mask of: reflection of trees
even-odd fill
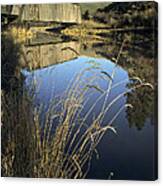
[[[127,110],[127,116],[129,123],[130,127],[134,125],[135,126],[140,130],[144,126],[145,122],[145,120],[149,117],[151,117],[151,113],[155,112],[154,111],[153,109],[154,105],[154,100],[155,96],[156,96],[152,90],[147,87],[148,88],[142,88],[138,89],[134,92],[130,93],[127,98],[127,102],[132,104],[135,107],[131,110]],[[141,78],[144,81],[149,82],[156,86],[156,81],[154,77],[154,66],[155,60],[147,57],[142,57],[144,56],[139,57],[138,54],[135,57],[133,54],[133,59],[130,55],[131,61],[122,65],[125,67],[123,68],[127,68],[128,72],[130,77],[136,76]],[[130,83],[129,88],[131,85]]]
[[[127,102],[133,105],[133,109],[127,109],[126,114],[127,112],[126,116],[128,120],[129,124],[129,127],[133,127],[134,126],[139,130],[140,130],[144,127],[146,119],[150,117],[153,117],[151,113],[155,112],[154,111],[153,109],[154,103],[154,92],[148,87],[142,87],[142,88],[135,90],[137,91],[132,92],[127,95]],[[130,83],[129,88],[131,85]]]
[[[108,42],[100,44],[94,44],[93,46],[98,54],[100,54],[105,57],[111,59],[114,63],[114,59],[117,57],[120,46],[124,38],[126,38],[126,42],[120,58],[118,64],[128,71],[129,78],[136,76],[142,79],[140,80],[151,83],[155,88],[157,85],[156,77],[157,73],[157,57],[156,50],[155,46],[157,45],[156,40],[157,35],[152,32],[143,32],[141,33],[114,33],[104,37],[108,37]],[[138,130],[142,129],[144,125],[147,118],[154,117],[150,114],[154,112],[154,100],[156,96],[152,90],[148,88],[141,88],[127,95],[127,103],[133,104],[134,108],[132,110],[127,108],[127,118],[129,122],[130,127],[135,126]],[[128,84],[129,88],[132,84]]]
[[[134,76],[138,76],[143,79],[150,82],[150,83],[154,83],[154,68],[156,64],[155,53],[154,55],[157,35],[154,34],[156,33],[151,32],[147,33],[145,32],[141,33],[137,32],[139,33],[131,32],[133,33],[113,33],[106,36],[108,38],[108,42],[102,43],[97,43],[93,45],[93,48],[97,51],[95,52],[99,54],[114,61],[115,58],[117,57],[120,46],[123,40],[126,39],[125,45],[121,54],[121,56],[118,62],[118,64],[127,70],[128,70],[129,74],[130,77]]]
[[[10,90],[15,87],[15,89],[18,85],[18,79],[20,75],[19,60],[20,55],[21,53],[20,49],[20,45],[14,42],[13,38],[10,36],[3,34],[2,35],[2,39],[1,43],[2,49],[1,47],[2,54],[1,59],[2,71],[1,69],[2,86],[1,88],[6,91]]]

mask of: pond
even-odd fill
[[[55,58],[54,61],[54,65],[30,71],[23,69],[22,72],[25,77],[24,85],[28,90],[29,93],[33,93],[35,94],[33,102],[36,108],[43,104],[45,107],[41,114],[42,121],[44,120],[45,114],[53,99],[58,100],[67,98],[68,93],[72,88],[74,83],[80,74],[80,78],[77,83],[79,90],[81,90],[87,87],[89,89],[84,96],[82,104],[84,105],[80,113],[81,117],[86,115],[94,103],[95,105],[86,119],[87,126],[91,124],[94,117],[98,116],[103,108],[103,105],[106,98],[101,96],[103,92],[107,91],[110,84],[111,90],[108,95],[105,106],[108,106],[119,95],[127,91],[133,94],[124,94],[109,108],[104,117],[102,122],[102,126],[108,125],[117,113],[119,114],[111,124],[115,127],[117,134],[109,130],[107,131],[97,147],[99,158],[96,158],[95,154],[93,154],[93,158],[91,162],[90,170],[86,178],[93,179],[108,179],[112,173],[111,179],[133,179],[148,180],[154,177],[154,173],[155,165],[150,162],[154,162],[155,157],[154,152],[155,138],[154,140],[155,127],[151,112],[143,117],[141,117],[141,108],[134,108],[128,108],[124,107],[134,96],[134,92],[130,92],[130,86],[133,82],[130,78],[128,71],[110,60],[102,57],[93,57],[81,55],[79,56],[73,56],[72,59],[67,59],[65,62],[56,64]],[[144,124],[140,127],[134,124],[137,123],[138,118],[140,122]],[[53,124],[54,126],[53,132],[54,132],[57,124],[56,120]],[[140,115],[136,115],[138,111]],[[144,91],[140,89],[139,92]]]
[[[80,4],[51,5],[7,6],[2,6],[2,50],[2,85],[1,89],[2,105],[2,135],[2,145],[1,152],[2,164],[1,168],[2,176],[7,177],[58,178],[71,179],[92,179],[135,180],[158,180],[158,107],[158,95],[157,91],[158,83],[158,14],[158,4],[153,2],[145,3],[134,3],[110,3]]]

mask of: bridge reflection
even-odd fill
[[[75,58],[79,55],[80,51],[80,43],[79,43],[75,41],[71,41],[69,42],[65,42],[54,44],[37,45],[33,46],[23,46],[23,51],[24,55],[22,56],[21,63],[23,67],[29,67],[30,70],[34,69],[41,68],[55,64],[61,63]]]

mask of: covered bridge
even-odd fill
[[[21,5],[3,5],[1,8],[1,14],[5,16],[9,16],[14,17],[12,16],[18,17],[20,21],[42,22],[53,22],[72,23],[81,23],[81,13],[80,6],[77,4],[70,3],[67,3],[63,4],[41,4]]]

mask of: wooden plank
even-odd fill
[[[23,21],[38,21],[49,22],[47,21],[56,22],[75,23],[81,23],[81,15],[80,6],[79,6],[75,4],[69,4],[40,4],[22,5],[13,5],[11,11],[8,11],[9,7],[9,5],[4,5],[3,8],[3,13],[5,13],[11,15],[16,15],[20,16],[20,20]]]

